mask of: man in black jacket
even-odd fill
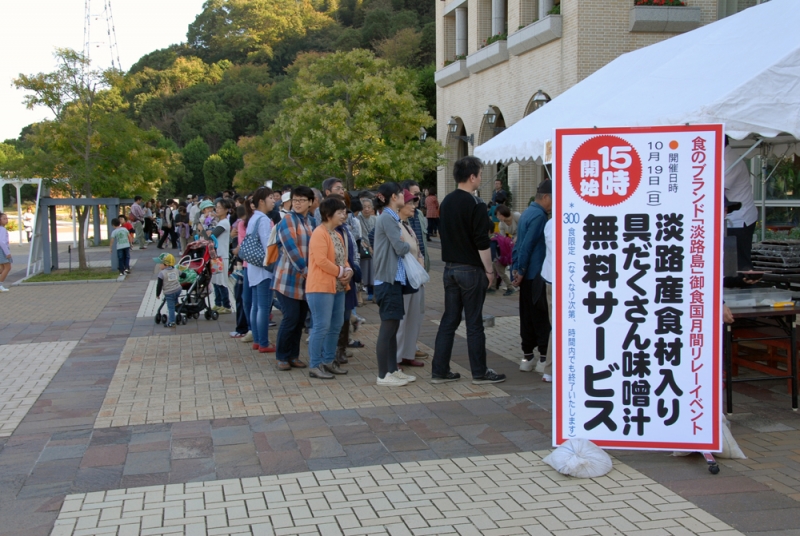
[[[461,321],[462,310],[465,315],[470,366],[474,384],[498,383],[505,380],[505,375],[496,373],[487,367],[484,329],[483,324],[483,305],[487,288],[493,283],[494,273],[491,260],[489,231],[491,223],[489,219],[486,205],[473,194],[480,188],[482,163],[477,157],[467,156],[455,162],[453,173],[458,188],[446,196],[440,205],[440,232],[442,248],[442,259],[446,264],[443,278],[445,294],[445,308],[436,338],[432,369],[432,383],[442,383],[459,380],[460,374],[450,371],[450,362],[455,333]]]

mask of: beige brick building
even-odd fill
[[[760,0],[685,0],[687,6],[666,8],[635,7],[633,0],[551,0],[438,0],[436,12],[437,46],[437,137],[444,145],[447,165],[439,169],[437,189],[441,197],[455,187],[451,166],[458,158],[473,153],[474,148],[535,110],[538,104],[534,97],[540,89],[539,98],[555,97],[622,54],[652,44],[755,5]],[[506,168],[515,210],[523,210],[545,173],[543,167],[532,163],[512,163]],[[500,164],[484,167],[484,198],[491,191],[494,176],[504,168]]]

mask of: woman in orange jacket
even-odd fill
[[[339,197],[324,199],[319,208],[321,223],[312,234],[309,245],[309,254],[308,277],[306,283],[306,297],[312,317],[312,326],[309,341],[310,378],[332,379],[335,374],[347,374],[346,370],[341,369],[335,360],[338,338],[344,319],[345,292],[348,288],[353,272],[347,261],[348,246],[344,237],[335,230],[347,219],[346,205]]]

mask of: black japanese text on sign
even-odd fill
[[[724,223],[722,166],[723,132],[721,124],[678,127],[583,129],[557,130],[554,170],[555,265],[553,330],[554,364],[554,445],[575,437],[590,439],[603,447],[678,450],[719,450],[721,446],[721,249]]]

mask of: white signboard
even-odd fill
[[[556,130],[554,174],[555,266],[553,330],[554,362],[554,445],[572,438],[586,438],[605,448],[719,451],[721,447],[722,291],[723,191],[723,125],[696,125],[681,127],[572,129]]]

